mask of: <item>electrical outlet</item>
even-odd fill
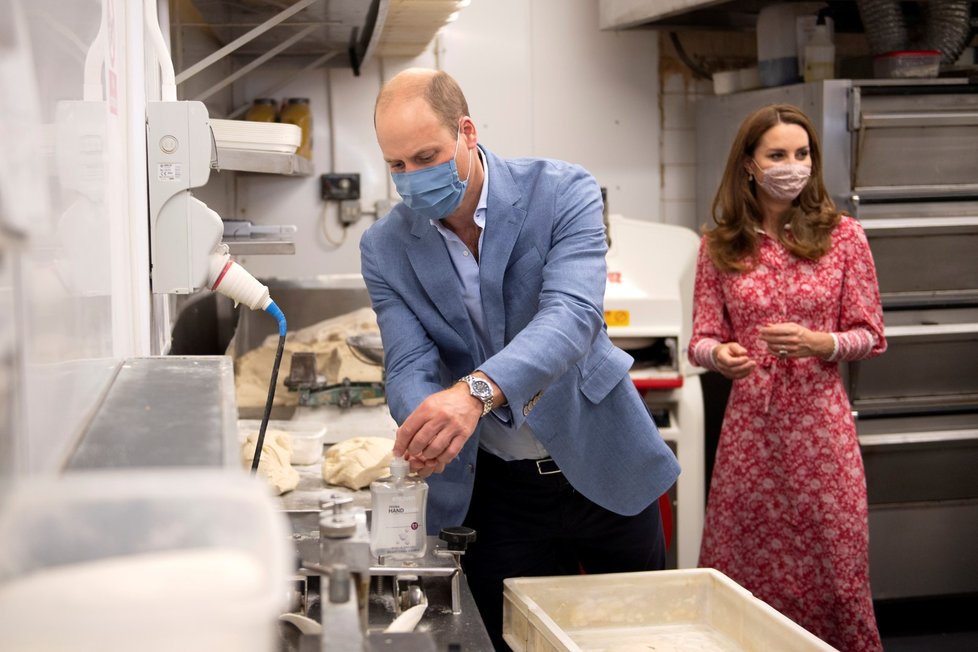
[[[321,195],[323,200],[360,200],[360,177],[359,173],[340,174],[331,174],[321,174]]]
[[[359,200],[340,200],[339,220],[342,225],[347,226],[351,225],[358,221],[362,215]]]

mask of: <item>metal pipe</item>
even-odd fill
[[[864,27],[871,52],[877,54],[908,49],[908,37],[903,14],[899,0],[857,0],[857,7]]]
[[[202,101],[235,81],[266,62],[278,54],[304,38],[316,28],[315,26],[310,26],[305,28],[288,39],[280,43],[265,53],[201,93],[195,99],[198,101]]]
[[[941,51],[941,64],[952,64],[957,61],[968,42],[971,35],[971,3],[967,0],[932,0],[925,4],[925,27],[924,48]]]
[[[176,76],[176,84],[182,83],[241,47],[285,20],[305,9],[319,0],[300,0],[292,6],[213,53]]]

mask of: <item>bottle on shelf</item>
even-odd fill
[[[251,105],[245,114],[244,119],[249,121],[268,122],[276,122],[278,115],[278,109],[276,100],[269,98],[256,98]]]
[[[810,39],[804,48],[804,82],[811,82],[831,79],[835,79],[835,48],[829,28],[826,24],[824,16],[820,13]]]
[[[279,118],[281,122],[295,124],[302,130],[301,141],[296,153],[307,159],[312,159],[312,118],[308,98],[289,98],[282,109]]]

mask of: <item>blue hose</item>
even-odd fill
[[[284,314],[274,301],[273,301],[264,309],[277,319],[279,326],[279,336],[285,336],[287,330],[286,325],[286,319]]]
[[[257,472],[260,461],[266,429],[273,403],[280,363],[283,355],[286,336],[286,319],[281,309],[273,301],[264,309],[278,320],[279,328],[279,341],[273,366],[265,408],[261,422],[251,469],[253,474]]]

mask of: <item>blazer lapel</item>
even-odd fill
[[[491,355],[501,350],[505,343],[505,307],[503,295],[503,277],[516,241],[526,217],[526,211],[516,205],[521,198],[521,194],[508,168],[494,155],[486,151],[486,156],[490,169],[490,184],[485,228],[480,263],[480,283],[482,303],[493,348]]]
[[[474,331],[466,308],[462,299],[462,288],[442,236],[425,220],[418,219],[412,227],[412,234],[418,239],[408,247],[408,257],[413,269],[429,298],[442,316],[459,337],[463,346],[470,351],[475,362],[477,347]]]

